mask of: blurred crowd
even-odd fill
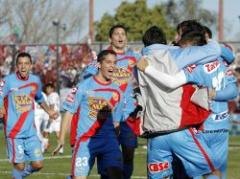
[[[72,45],[59,45],[59,63],[57,64],[56,56],[57,46],[55,45],[32,45],[24,46],[26,45],[18,46],[0,45],[0,76],[1,78],[13,71],[14,69],[12,68],[14,63],[13,59],[15,53],[23,51],[29,52],[32,56],[33,60],[33,73],[38,74],[41,78],[44,85],[50,82],[56,83],[57,79],[57,67],[59,67],[58,69],[61,87],[70,87],[75,84],[76,81],[78,81],[78,77],[82,70],[87,64],[91,62],[92,58],[92,53],[90,47],[86,44],[76,44]]]

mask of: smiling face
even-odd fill
[[[109,39],[111,45],[114,51],[118,53],[119,52],[125,51],[124,50],[124,49],[127,43],[127,38],[125,29],[124,29],[120,27],[116,28],[115,28],[110,38]]]
[[[17,62],[16,67],[19,74],[22,78],[26,78],[28,77],[32,67],[31,59],[28,57],[19,57],[17,60]]]
[[[116,63],[116,56],[112,54],[109,54],[105,56],[103,60],[99,63],[99,74],[98,74],[101,78],[101,80],[106,81],[110,81],[112,78],[114,70]]]

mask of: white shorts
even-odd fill
[[[59,116],[56,120],[52,120],[50,123],[50,120],[45,123],[44,126],[45,126],[44,128],[44,132],[48,132],[50,133],[54,132],[58,132],[60,131],[61,123],[61,116]]]

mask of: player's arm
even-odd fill
[[[65,138],[68,127],[71,121],[74,114],[75,113],[76,113],[78,108],[80,105],[83,94],[82,90],[79,89],[82,89],[81,83],[77,88],[73,88],[67,96],[63,104],[63,107],[66,112],[64,115],[63,119],[61,122],[61,127],[60,132],[59,141],[58,145],[53,152],[52,155],[56,155],[63,146],[65,142]]]
[[[80,75],[80,81],[88,78],[92,76],[97,74],[98,70],[98,65],[99,65],[96,60],[94,61],[84,68]]]
[[[178,87],[182,86],[182,85],[187,83],[187,80],[185,74],[182,70],[179,72],[173,75],[170,75],[160,71],[161,70],[158,70],[150,64],[149,63],[146,58],[142,58],[138,63],[137,66],[139,70],[145,73],[145,74],[153,79],[160,84],[171,89],[174,89]]]
[[[230,64],[234,61],[235,57],[235,56],[231,50],[227,47],[223,45],[221,47],[221,57],[229,64]]]
[[[176,63],[178,67],[178,69],[181,69],[191,64],[203,64],[212,61],[221,55],[221,48],[219,44],[215,41],[211,40],[208,43],[208,44],[201,46],[192,46],[184,48],[180,48],[176,50],[171,50],[170,53],[172,58]]]
[[[210,96],[211,99],[217,101],[226,101],[231,100],[237,97],[238,96],[238,92],[237,79],[232,75],[231,71],[228,71],[226,75],[224,80],[226,81],[226,85],[223,89],[215,91],[214,88],[211,95]]]
[[[5,79],[0,80],[0,118],[3,118],[6,112],[4,106],[4,98],[7,96],[9,89],[7,81],[7,78],[3,78]]]
[[[65,113],[63,118],[61,122],[61,125],[60,132],[58,145],[54,150],[52,154],[52,155],[56,155],[59,151],[64,145],[65,141],[65,137],[68,129],[69,123],[71,123],[71,122],[73,115],[71,112],[67,111],[65,112],[67,113]]]

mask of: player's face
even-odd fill
[[[100,64],[99,68],[99,72],[103,78],[107,81],[111,80],[112,78],[112,77],[116,63],[116,56],[112,54],[108,54],[102,61]]]
[[[16,66],[18,73],[19,71],[20,76],[24,78],[28,77],[29,74],[31,70],[32,66],[31,60],[27,57],[20,57],[17,62]]]
[[[113,33],[110,39],[109,38],[110,43],[114,50],[116,49],[117,50],[124,50],[125,47],[127,43],[127,38],[125,30],[122,28],[116,28],[113,32]]]

